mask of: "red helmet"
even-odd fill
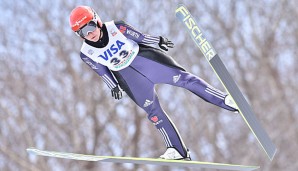
[[[87,6],[79,6],[75,8],[74,8],[71,13],[70,16],[70,25],[73,31],[78,31],[81,27],[85,25],[92,20],[96,21],[98,22],[100,27],[102,27],[102,22],[98,15],[97,14],[91,7]]]

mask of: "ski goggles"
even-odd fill
[[[83,38],[87,36],[88,34],[92,32],[96,29],[97,25],[95,21],[92,20],[80,29],[77,31],[76,30],[77,35]]]

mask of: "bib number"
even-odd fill
[[[119,57],[118,58],[116,57],[112,59],[111,59],[110,63],[114,65],[117,65],[124,59],[128,56],[129,52],[125,50],[124,50],[119,53]]]

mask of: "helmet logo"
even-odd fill
[[[79,26],[81,22],[83,22],[87,17],[88,16],[84,16],[83,18],[75,22],[75,24],[70,27],[72,27]]]

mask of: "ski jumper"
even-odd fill
[[[206,101],[220,107],[232,111],[236,110],[228,106],[223,102],[226,94],[214,88],[200,78],[188,72],[180,66],[168,55],[161,50],[150,46],[159,43],[160,38],[141,33],[123,21],[116,22],[115,21],[105,22],[102,28],[103,32],[103,38],[97,42],[85,41],[82,46],[80,55],[82,60],[92,68],[97,74],[101,76],[109,88],[114,88],[118,84],[137,105],[146,111],[148,119],[153,123],[163,137],[166,147],[174,147],[184,158],[187,154],[187,149],[182,140],[174,124],[165,112],[160,105],[155,89],[155,84],[168,84],[184,88],[192,92]]]

